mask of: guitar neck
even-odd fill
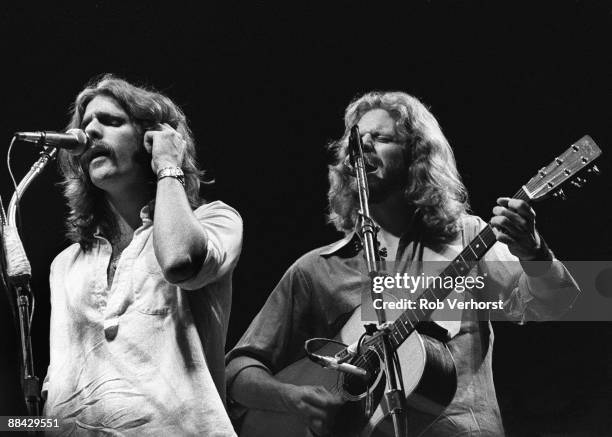
[[[443,280],[447,278],[454,278],[468,274],[473,267],[478,263],[487,252],[496,242],[496,238],[492,228],[487,224],[480,232],[444,270],[439,275]],[[417,309],[408,309],[401,314],[392,325],[389,337],[390,344],[395,349],[401,345],[412,333],[415,329],[416,325],[420,322],[429,320],[435,309],[430,309],[428,305],[424,310],[422,305]],[[425,299],[429,302],[435,302],[445,299],[453,290],[442,287],[438,288],[428,287],[419,297],[419,299]],[[529,197],[522,187],[513,197],[514,198],[528,201]],[[382,345],[377,341],[373,346],[382,350]]]

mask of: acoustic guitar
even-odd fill
[[[357,354],[345,345],[356,345],[364,332],[360,306],[358,307],[335,338],[340,344],[328,343],[314,353],[323,356],[332,356],[367,371],[367,378],[323,368],[306,357],[288,366],[275,375],[279,381],[298,385],[321,385],[333,392],[338,392],[346,401],[335,416],[334,436],[364,436],[373,437],[394,436],[393,423],[384,394],[386,383],[380,332],[366,338],[359,345]],[[388,328],[388,343],[398,355],[407,408],[433,421],[451,401],[456,389],[456,376],[453,358],[444,342],[431,336],[419,333],[418,326],[426,326],[434,309],[424,309],[419,305],[418,309],[404,311]],[[586,181],[585,173],[599,173],[593,163],[602,152],[589,136],[584,136],[533,177],[512,197],[534,203],[552,196],[564,198],[563,185],[569,182],[579,187]],[[283,413],[252,409],[245,414],[240,437],[304,437],[312,435],[306,425],[297,417]],[[487,225],[439,275],[443,278],[454,278],[468,274],[496,241],[492,228]],[[432,302],[443,301],[452,290],[428,287],[418,298]]]

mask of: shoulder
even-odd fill
[[[209,203],[204,203],[194,210],[195,216],[201,216],[221,214],[232,215],[236,217],[241,220],[240,214],[234,208],[219,200],[216,200]]]
[[[63,250],[55,257],[50,266],[50,272],[52,275],[56,272],[67,269],[74,264],[77,258],[84,252],[78,243],[73,243],[67,247]]]
[[[349,236],[324,246],[312,250],[306,253],[296,260],[289,270],[295,270],[305,274],[307,274],[318,268],[322,263],[326,263],[328,258],[333,255],[338,253],[349,244],[352,238]]]
[[[217,200],[212,202],[203,204],[196,209],[194,211],[195,216],[201,221],[213,222],[217,220],[222,221],[226,221],[228,220],[241,229],[243,222],[241,217],[237,210],[221,201]]]
[[[69,263],[75,259],[83,251],[78,243],[73,243],[61,251],[54,259],[51,266]]]

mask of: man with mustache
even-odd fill
[[[207,203],[199,195],[201,171],[196,166],[194,141],[182,111],[168,97],[109,75],[90,83],[76,98],[69,127],[84,129],[92,144],[80,158],[60,152],[59,162],[64,179],[64,193],[70,209],[67,226],[72,245],[58,255],[51,266],[50,362],[42,393],[46,396],[45,414],[60,419],[59,435],[202,435],[231,436],[235,434],[224,407],[223,355],[231,302],[232,274],[241,250],[242,223],[237,211],[219,201]]]
[[[234,415],[238,418],[246,408],[273,411],[297,416],[314,435],[327,435],[332,428],[335,413],[345,400],[322,386],[296,385],[278,380],[273,375],[305,356],[304,341],[313,337],[334,338],[353,310],[361,304],[361,291],[368,286],[361,236],[355,231],[359,220],[354,172],[346,162],[349,133],[353,125],[358,125],[369,170],[370,213],[379,229],[377,236],[380,255],[385,265],[411,268],[421,262],[449,262],[472,240],[486,224],[478,218],[467,214],[467,193],[457,171],[452,151],[435,118],[418,99],[401,92],[371,92],[348,105],[345,114],[345,134],[330,146],[337,160],[329,169],[329,219],[346,237],[340,241],[308,253],[291,266],[269,297],[265,305],[236,346],[226,357],[228,390]],[[567,271],[547,247],[535,227],[535,213],[527,203],[519,199],[499,198],[491,222],[498,240],[477,268],[479,273],[487,278],[485,289],[476,292],[502,299],[507,316],[518,321],[556,318],[565,311],[578,292],[576,284]],[[441,324],[449,334],[442,336],[453,357],[457,373],[457,389],[453,399],[440,416],[431,418],[411,409],[408,414],[409,435],[434,436],[501,436],[503,429],[492,378],[492,356],[493,334],[488,320],[479,320],[474,311],[463,311],[457,320]],[[270,435],[262,424],[262,435]],[[526,264],[539,259],[538,265]],[[441,331],[430,326],[430,332]]]

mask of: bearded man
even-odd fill
[[[435,118],[418,99],[401,92],[371,92],[355,100],[346,108],[344,136],[331,145],[337,160],[329,169],[329,198],[330,220],[346,236],[342,240],[304,255],[289,268],[237,345],[226,357],[228,389],[234,415],[238,417],[246,408],[284,413],[299,417],[314,435],[327,435],[332,428],[334,416],[345,399],[322,386],[293,384],[279,381],[274,374],[305,356],[304,341],[315,337],[334,338],[353,311],[362,303],[361,296],[367,271],[360,234],[354,230],[359,219],[359,205],[354,172],[346,162],[350,131],[354,124],[358,126],[368,167],[369,205],[372,218],[379,229],[377,234],[379,251],[385,262],[408,266],[421,262],[450,261],[487,225],[482,220],[468,214],[467,194],[458,174],[453,153]],[[497,240],[478,267],[488,278],[483,295],[502,295],[507,316],[518,321],[557,318],[568,306],[578,291],[573,279],[548,248],[535,227],[535,213],[525,200],[498,198],[491,221]],[[457,374],[457,387],[453,399],[439,416],[427,419],[414,411],[408,413],[410,435],[433,436],[503,436],[503,428],[492,378],[493,331],[490,322],[479,320],[474,311],[464,311],[459,321],[440,325],[448,331],[446,345],[453,358]],[[537,269],[528,268],[527,261],[541,260]]]

